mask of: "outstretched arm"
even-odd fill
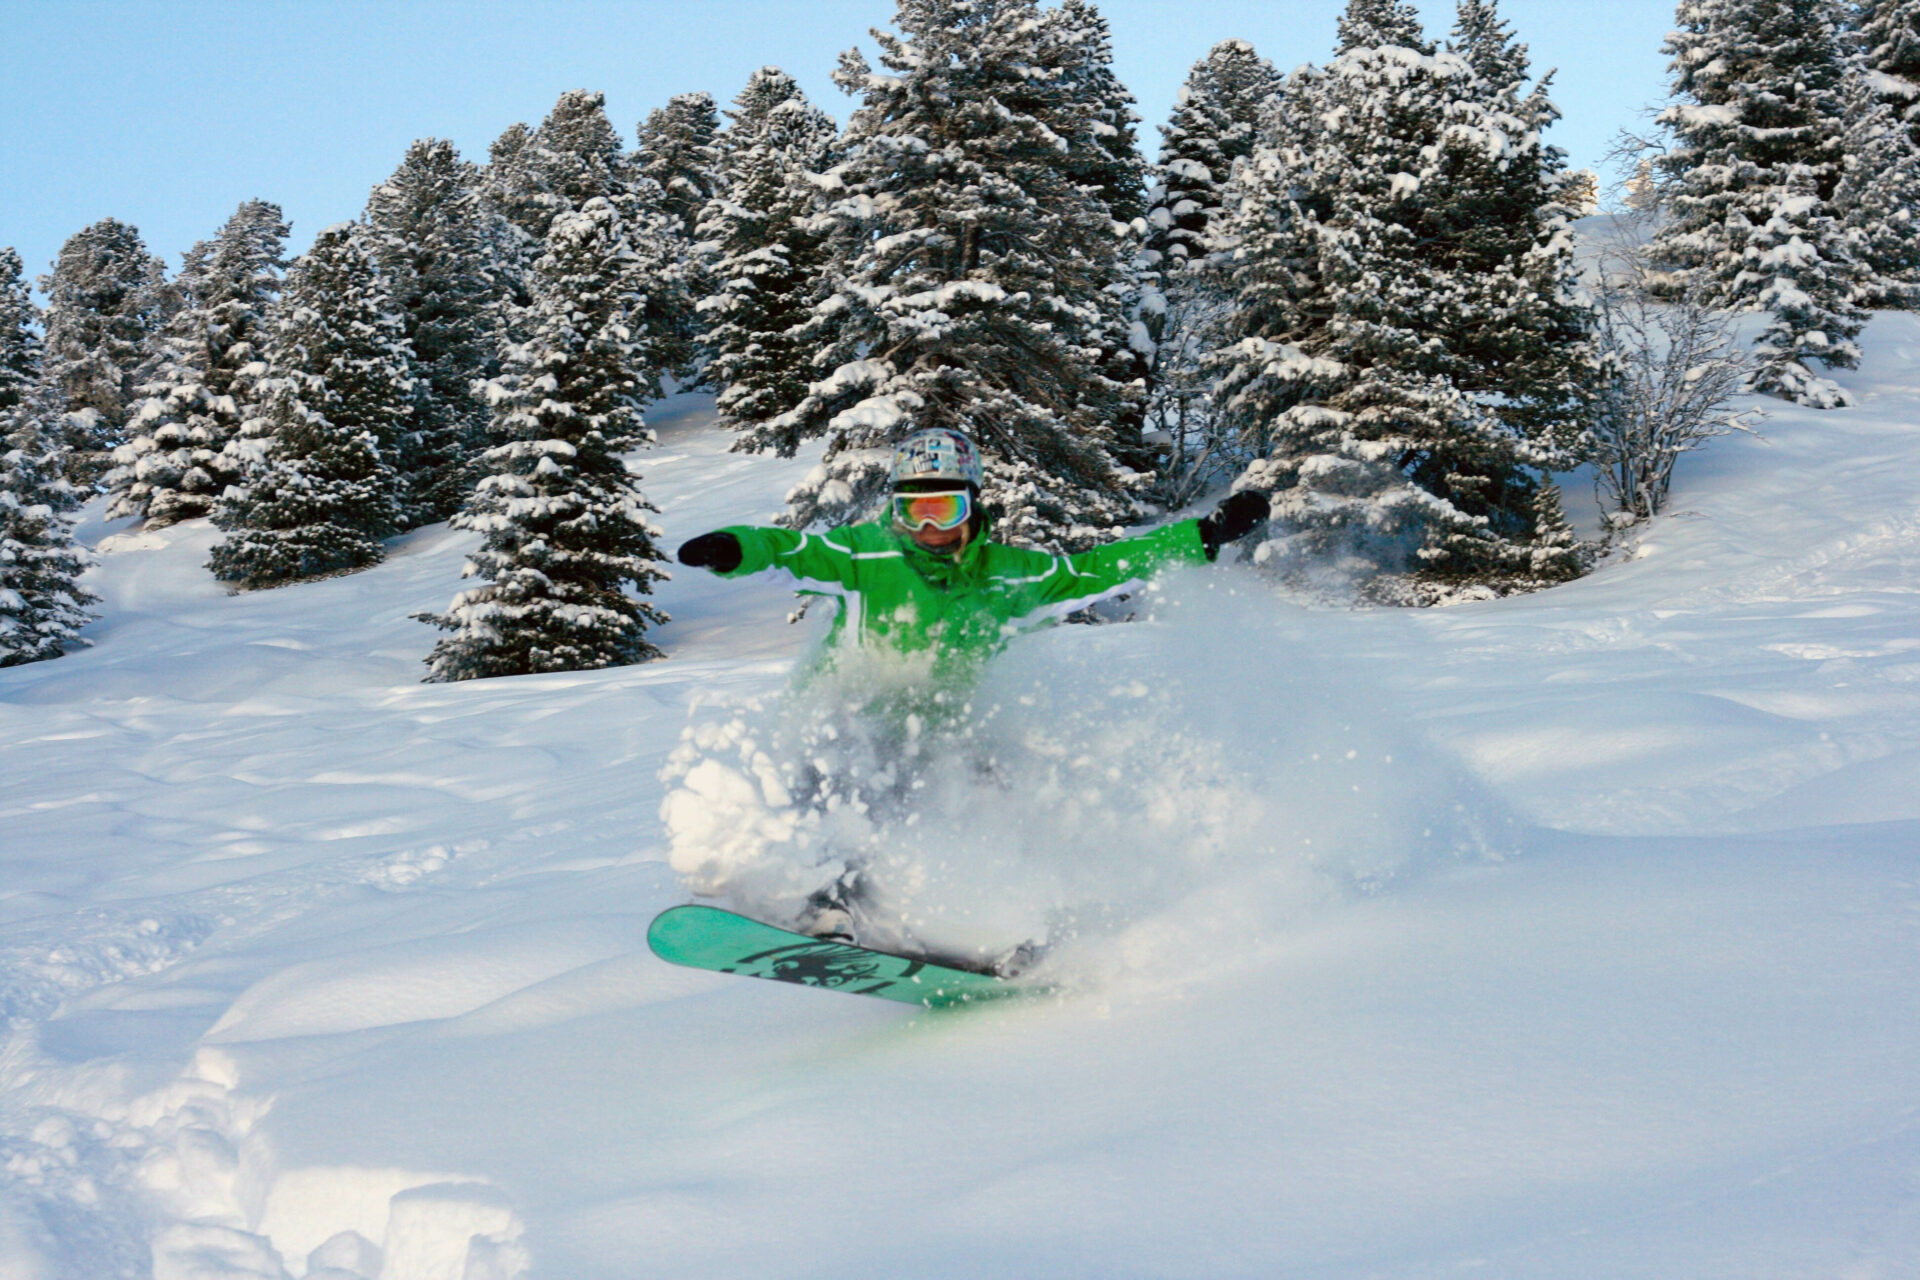
[[[1124,539],[1070,556],[1056,557],[1053,570],[1038,581],[1039,595],[1057,613],[1062,606],[1070,610],[1135,588],[1170,564],[1213,562],[1223,546],[1250,533],[1268,515],[1268,499],[1255,493],[1231,494],[1207,517],[1177,522],[1135,537]]]
[[[1172,563],[1200,563],[1211,558],[1206,552],[1197,521],[1187,519],[1140,535],[1120,540],[1062,558],[1067,583],[1051,584],[1056,592],[1064,589],[1074,594],[1104,594],[1138,585]]]
[[[678,550],[680,563],[709,569],[725,577],[745,576],[768,569],[782,569],[803,580],[850,584],[854,557],[841,529],[822,534],[812,534],[779,528],[748,526],[732,526],[693,538]]]

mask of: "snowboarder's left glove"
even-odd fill
[[[719,573],[727,573],[739,567],[744,557],[741,542],[735,534],[723,530],[696,536],[681,546],[677,554],[680,562],[690,566],[707,568]]]
[[[1198,524],[1204,552],[1209,561],[1214,560],[1222,547],[1245,536],[1270,515],[1270,501],[1265,495],[1247,491],[1232,494],[1222,501],[1212,514],[1199,520]]]

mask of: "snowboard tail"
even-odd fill
[[[1024,991],[998,975],[876,951],[841,941],[805,936],[718,908],[695,904],[672,907],[655,917],[648,930],[648,946],[661,959],[685,966],[835,990],[935,1008],[1002,998]]]

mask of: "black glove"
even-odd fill
[[[727,573],[739,567],[743,560],[743,551],[739,538],[730,532],[716,531],[695,537],[681,546],[676,554],[680,563],[690,566],[707,568],[719,573]]]
[[[1243,537],[1270,516],[1270,501],[1265,495],[1249,491],[1233,493],[1222,501],[1212,514],[1199,520],[1198,524],[1205,554],[1209,561],[1214,560],[1222,547]]]

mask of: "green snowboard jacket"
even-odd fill
[[[739,539],[743,560],[727,578],[780,569],[803,581],[802,593],[835,597],[839,606],[829,637],[828,652],[851,636],[854,643],[904,653],[931,651],[934,678],[943,685],[965,684],[1011,637],[1049,624],[1095,602],[1137,589],[1166,564],[1207,562],[1197,520],[1188,520],[1076,554],[1058,555],[993,543],[985,530],[956,558],[925,550],[887,523],[862,523],[815,534],[768,527],[734,526],[723,530]]]

